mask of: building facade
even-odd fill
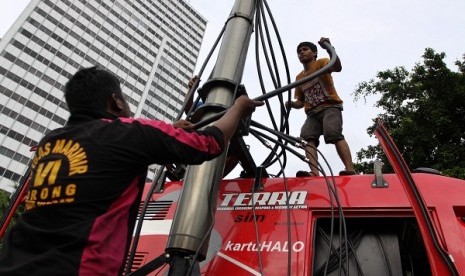
[[[30,160],[33,154],[31,150],[48,131],[64,125],[70,115],[64,102],[63,89],[66,82],[79,68],[97,65],[108,69],[120,77],[122,87],[134,116],[174,121],[183,103],[188,81],[193,75],[206,25],[206,20],[187,3],[182,0],[32,0],[10,29],[0,41],[0,188],[12,192],[26,171]],[[153,173],[149,172],[148,178],[153,177]]]

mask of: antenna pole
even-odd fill
[[[189,166],[186,172],[182,190],[168,240],[166,250],[173,257],[169,275],[187,275],[194,266],[187,263],[202,261],[206,258],[211,230],[213,226],[216,207],[216,200],[218,196],[218,186],[223,174],[227,150],[222,155],[215,159],[196,166]],[[236,0],[229,16],[216,63],[208,80],[201,89],[206,93],[206,100],[201,109],[205,110],[202,120],[206,119],[230,107],[234,102],[234,90],[241,81],[250,39],[253,29],[253,19],[256,7],[256,0]]]

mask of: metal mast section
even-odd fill
[[[185,174],[183,186],[167,244],[167,251],[172,257],[179,256],[184,257],[194,255],[198,259],[193,261],[200,261],[206,258],[211,228],[214,223],[214,217],[219,183],[222,178],[226,157],[226,150],[222,155],[215,159],[196,166],[189,166]],[[229,16],[215,66],[207,82],[203,85],[202,90],[205,94],[205,104],[200,107],[203,111],[202,120],[207,119],[228,108],[235,102],[234,93],[241,81],[250,39],[253,29],[253,19],[256,7],[256,0],[236,0]]]

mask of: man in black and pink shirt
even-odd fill
[[[31,180],[25,204],[25,211],[18,220],[15,226],[5,237],[0,255],[0,275],[121,275],[131,239],[147,171],[148,165],[173,163],[198,164],[219,156],[229,142],[241,118],[248,116],[262,103],[253,101],[246,96],[239,97],[231,108],[215,123],[201,131],[187,130],[193,125],[183,120],[172,125],[161,121],[130,118],[129,107],[123,96],[118,78],[110,72],[94,67],[79,70],[68,82],[65,88],[65,98],[71,114],[67,125],[50,132],[39,143],[32,164]]]

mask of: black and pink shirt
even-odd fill
[[[198,164],[216,157],[224,150],[222,131],[215,127],[209,127],[202,131],[186,131],[161,121],[129,118],[113,118],[108,114],[97,114],[87,110],[72,115],[67,125],[51,132],[42,139],[37,148],[32,164],[31,182],[25,204],[25,212],[21,215],[12,231],[5,237],[0,255],[0,275],[117,275],[121,273],[131,239],[147,171],[148,165],[173,163]]]

